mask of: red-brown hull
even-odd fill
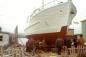
[[[66,35],[67,33],[67,26],[63,26],[61,29],[61,31],[59,32],[46,33],[40,34],[28,35],[27,36],[30,42],[31,38],[32,39],[36,41],[39,40],[41,40],[39,41],[45,40],[49,47],[55,47],[55,43],[57,38],[62,38],[62,39],[70,37],[71,36]],[[27,42],[27,46],[28,46],[29,42]]]
[[[38,40],[43,41],[41,40],[45,40],[48,45],[54,45],[57,38],[64,38],[66,36],[64,35],[59,34],[59,32],[52,32],[54,33],[49,33],[39,34],[28,36],[27,37],[29,38],[29,42],[31,38],[32,38],[37,41]]]

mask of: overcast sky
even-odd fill
[[[40,7],[42,4],[42,0],[0,0],[0,26],[1,26],[3,31],[15,32],[14,31],[14,30],[17,24],[19,28],[19,32],[23,33],[26,26],[27,17],[31,14],[34,9]],[[74,17],[74,21],[79,21],[83,19],[86,19],[86,12],[85,14],[86,10],[86,5],[85,7],[86,3],[86,0],[73,0],[73,2],[75,5],[77,9],[77,14],[75,18]],[[46,2],[46,3],[50,1],[54,1],[52,0],[45,0]],[[60,1],[68,1],[66,0],[57,0]]]

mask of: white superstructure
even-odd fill
[[[26,35],[38,34],[45,33],[59,32],[62,26],[69,26],[71,23],[73,18],[76,14],[76,9],[71,0],[68,0],[68,2],[62,3],[58,4],[60,5],[55,5],[51,7],[42,9],[36,9],[32,14],[30,18],[30,21],[28,23],[28,27],[25,29]]]

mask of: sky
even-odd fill
[[[1,26],[3,31],[12,32],[14,32],[16,26],[18,25],[18,29],[20,33],[24,33],[24,29],[26,28],[27,20],[28,16],[30,16],[34,9],[39,8],[41,5],[42,7],[42,0],[0,0],[0,26]],[[85,14],[86,10],[86,5],[85,7],[86,3],[86,0],[73,0],[73,2],[77,9],[77,14],[73,21],[76,22],[78,22],[84,19],[86,19],[86,12]],[[45,4],[51,1],[54,1],[52,0],[44,0],[45,2]],[[57,0],[59,1],[63,1],[64,2],[68,0]]]

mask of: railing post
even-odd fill
[[[3,48],[4,47],[0,46],[0,56],[3,57]]]

